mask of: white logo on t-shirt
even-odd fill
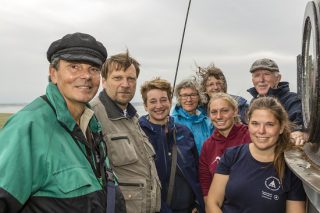
[[[213,164],[216,163],[218,164],[220,161],[221,157],[219,156],[217,156],[213,162]]]
[[[271,177],[266,178],[265,183],[265,185],[269,190],[276,191],[280,189],[280,183],[279,179],[273,176],[269,176]]]

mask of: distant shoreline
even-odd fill
[[[2,128],[2,127],[5,122],[9,117],[11,114],[12,113],[0,113],[0,128]]]
[[[5,103],[7,104],[0,104],[0,113],[15,113],[21,109],[28,104],[26,103],[19,103],[9,104]]]
[[[15,113],[17,112],[28,104],[29,103],[15,103],[9,104],[11,103],[0,103],[0,113]],[[144,108],[143,107],[143,103],[141,102],[133,102],[132,104],[137,110],[139,115],[144,114],[145,114]]]

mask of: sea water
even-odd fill
[[[0,113],[15,113],[17,112],[25,106],[27,104],[23,104],[20,103],[16,104],[0,104]],[[147,114],[145,110],[144,109],[143,103],[132,103],[136,109],[139,116]]]

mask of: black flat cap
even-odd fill
[[[94,37],[88,34],[81,33],[77,32],[78,33],[68,34],[58,40],[53,42],[50,46],[47,52],[47,58],[50,63],[56,58],[60,58],[64,60],[71,61],[80,61],[89,62],[101,66],[107,58],[107,51],[101,42],[97,41]]]

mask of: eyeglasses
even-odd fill
[[[194,93],[190,94],[182,94],[178,96],[183,100],[187,100],[188,98],[188,97],[192,99],[194,99],[198,98],[198,94],[197,93]]]
[[[211,87],[215,86],[218,87],[222,87],[223,83],[219,82],[215,83],[213,82],[209,84],[206,84],[206,87]]]

